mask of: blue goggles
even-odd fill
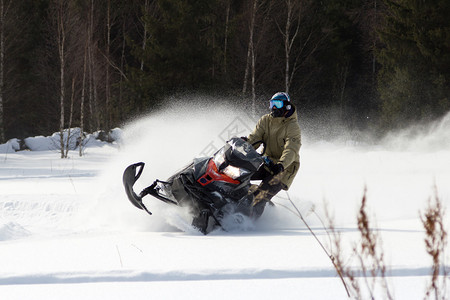
[[[270,100],[270,109],[274,109],[272,108],[275,107],[279,109],[281,109],[284,105],[283,100]]]

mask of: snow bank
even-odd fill
[[[6,143],[0,145],[0,153],[9,153],[24,150],[39,151],[60,150],[60,133],[56,132],[50,136],[38,136],[26,138],[23,141],[23,146],[21,147],[19,139],[11,139]],[[120,128],[116,128],[107,133],[103,131],[98,131],[92,134],[88,134],[84,133],[83,147],[101,147],[108,143],[116,144],[121,141],[122,131]],[[78,148],[80,133],[80,128],[73,128],[64,130],[63,136],[64,144],[68,144],[70,150],[74,150]]]
[[[0,144],[0,153],[9,153],[17,151],[21,150],[20,149],[20,147],[19,140],[15,138],[8,141],[8,142],[4,144]]]
[[[0,224],[0,241],[4,241],[13,239],[17,239],[31,235],[31,232],[26,229],[19,224],[15,222],[9,222],[5,224]]]

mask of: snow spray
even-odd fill
[[[416,218],[419,211],[432,192],[434,184],[447,202],[450,194],[450,137],[450,115],[430,124],[392,133],[380,140],[368,138],[371,134],[347,130],[330,138],[316,138],[314,128],[328,125],[321,122],[316,126],[305,126],[300,113],[299,120],[302,131],[302,147],[300,151],[301,168],[289,191],[292,199],[307,219],[311,207],[317,207],[316,212],[323,215],[320,208],[325,200],[335,214],[335,222],[339,226],[353,221],[363,192],[366,186],[369,203],[374,203],[374,212],[378,220],[389,220],[403,218]],[[167,101],[168,105],[163,109],[133,120],[125,125],[119,154],[111,163],[110,168],[102,180],[108,188],[100,199],[101,203],[110,207],[103,217],[114,217],[115,224],[141,230],[174,230],[181,223],[178,217],[189,223],[184,212],[175,212],[165,204],[152,199],[148,206],[154,215],[150,216],[135,209],[126,199],[121,186],[121,175],[126,166],[139,161],[146,162],[146,169],[135,186],[136,190],[142,189],[157,179],[164,180],[191,162],[193,158],[211,155],[232,135],[240,136],[249,135],[263,111],[256,116],[249,115],[246,111],[235,106],[216,103],[227,103],[222,99],[193,96]],[[268,207],[256,224],[254,230],[272,230],[298,228],[298,217],[277,206]],[[274,198],[274,202],[288,204],[281,195]],[[165,214],[176,217],[168,223]],[[319,224],[312,217],[312,225]]]

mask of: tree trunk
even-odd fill
[[[252,47],[251,56],[251,71],[252,95],[252,116],[255,117],[256,115],[256,94],[255,87],[256,81],[255,83],[256,77],[256,56],[254,47]]]
[[[147,26],[145,21],[143,21],[144,32],[143,39],[142,47],[142,51],[145,52],[147,39]],[[145,17],[148,13],[148,9],[149,3],[148,5],[148,0],[145,0],[144,9],[144,15]],[[141,59],[141,63],[140,70],[143,71],[144,69],[144,59]]]
[[[111,19],[110,0],[108,0],[107,5],[107,34],[106,53],[107,63],[106,61],[105,88],[105,107],[106,105],[105,112],[106,110],[105,123],[106,129],[110,129],[111,123],[112,123],[111,116],[110,92],[110,67],[109,63],[110,57],[111,35]]]
[[[99,130],[99,119],[97,103],[97,88],[95,64],[95,57],[94,52],[95,48],[94,43],[94,2],[95,1],[91,0],[90,14],[89,27],[89,44],[88,51],[89,73],[89,101],[90,123],[90,130],[93,131]]]
[[[58,37],[58,48],[60,64],[60,138],[61,158],[65,158],[64,145],[64,126],[65,122],[64,118],[65,118],[64,110],[65,90],[64,80],[65,70],[65,29],[64,18],[63,16],[64,12],[63,3],[58,3],[59,6],[57,10],[57,15]]]
[[[71,98],[71,102],[69,116],[69,120],[67,137],[66,142],[65,157],[67,159],[70,146],[71,129],[72,125],[73,115],[74,99],[75,85],[75,78],[72,78],[72,83]]]
[[[80,119],[80,135],[78,140],[79,150],[79,156],[81,157],[83,152],[84,130],[84,107],[86,91],[86,85],[87,61],[87,57],[89,38],[90,38],[88,33],[86,39],[84,54],[83,73],[82,87],[81,96]],[[89,32],[89,30],[86,31]]]
[[[285,92],[289,93],[289,76],[290,70],[289,71],[290,64],[289,66],[290,54],[290,37],[291,17],[292,12],[291,1],[287,0],[287,14],[285,30],[285,82]]]
[[[372,59],[372,88],[375,89],[376,87],[376,45],[377,47],[376,43],[377,39],[373,37]],[[377,13],[378,15],[377,8],[377,0],[374,0],[374,17],[375,19],[373,27],[376,27],[377,21]]]
[[[123,115],[124,111],[123,106],[123,90],[124,80],[123,76],[120,76],[119,91],[119,97],[118,101],[119,105],[119,112],[118,112],[120,120],[123,120]],[[123,34],[121,54],[120,66],[120,70],[124,70],[125,60],[125,51],[126,45],[125,28],[125,21],[123,21],[122,26],[122,30]]]
[[[231,6],[230,0],[227,1],[226,13],[225,28],[224,47],[224,70],[223,68],[224,74],[227,74],[227,51],[228,43],[229,25],[230,6]]]
[[[284,32],[280,29],[281,33],[284,38],[285,62],[285,91],[289,92],[290,87],[295,71],[295,64],[291,68],[291,54],[293,47],[295,41],[298,35],[300,27],[300,19],[302,14],[301,7],[302,4],[301,1],[295,0],[286,0],[286,5],[287,11],[286,22]],[[293,18],[297,15],[298,21],[294,32],[291,37],[291,31],[293,24]]]
[[[258,0],[253,0],[253,4],[251,14],[249,30],[249,35],[248,48],[247,55],[245,72],[244,77],[243,88],[242,92],[244,96],[247,92],[248,78],[250,70],[253,49],[254,47],[254,33],[255,25],[256,11],[258,3]],[[252,102],[252,106],[254,105]]]
[[[93,131],[94,127],[94,118],[93,99],[93,85],[92,80],[93,76],[92,57],[92,49],[91,51],[92,45],[91,30],[89,30],[89,34],[88,55],[88,61],[89,85],[88,97],[89,111],[89,131]]]
[[[340,83],[340,94],[339,98],[340,106],[340,116],[342,120],[346,117],[345,114],[345,93],[348,76],[349,65],[348,61],[341,69],[339,81]]]
[[[3,106],[4,98],[4,68],[5,46],[5,34],[4,30],[5,20],[5,13],[4,0],[0,0],[0,144],[5,142],[5,138],[4,115],[4,110]]]

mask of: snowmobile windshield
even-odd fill
[[[214,162],[219,170],[220,171],[229,173],[234,175],[233,176],[226,174],[234,179],[257,171],[263,162],[263,159],[259,153],[248,143],[242,139],[234,137],[226,143],[213,157]],[[234,167],[240,170],[239,172],[231,167]]]

